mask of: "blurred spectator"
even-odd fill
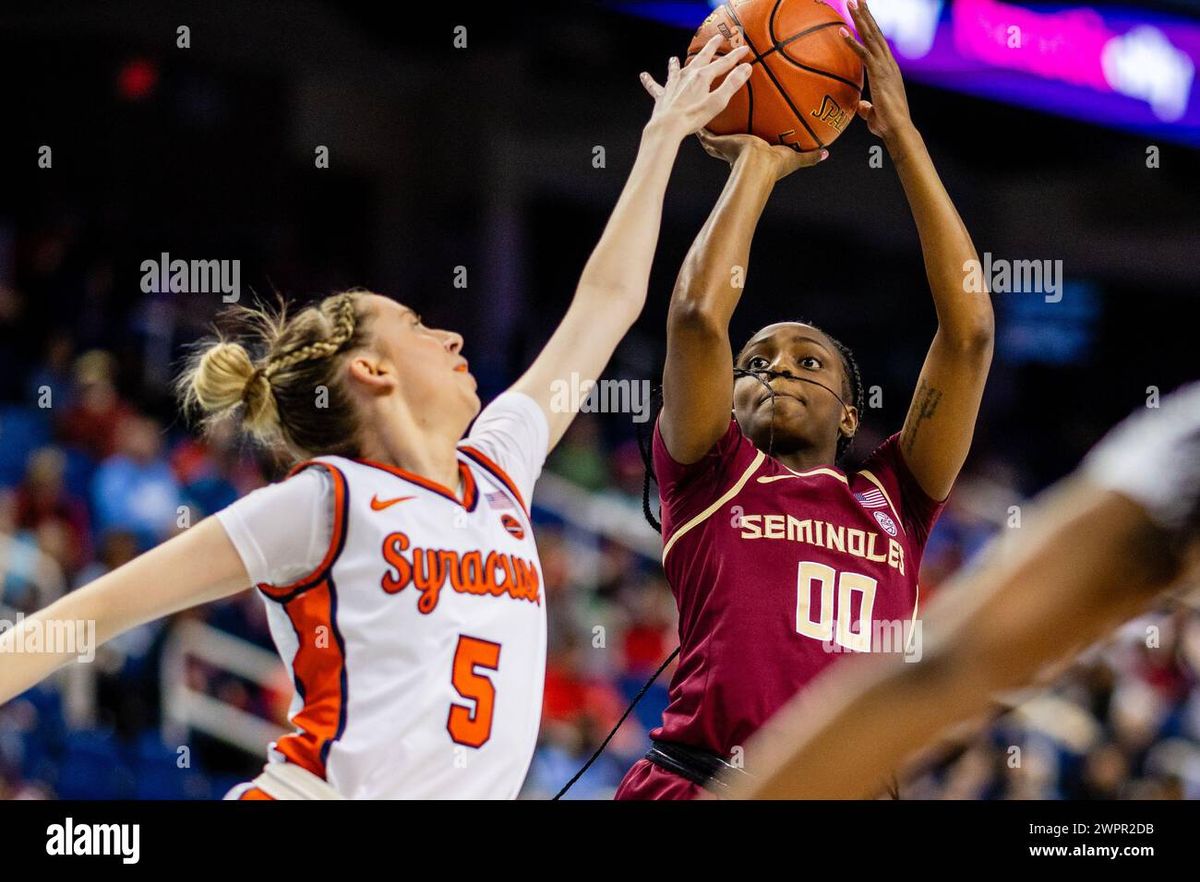
[[[16,499],[16,521],[18,528],[37,531],[45,525],[60,527],[64,532],[67,545],[63,563],[68,572],[75,573],[90,559],[91,552],[88,511],[84,501],[71,495],[65,486],[66,455],[58,448],[41,448],[29,457],[25,479],[18,489]]]
[[[560,443],[551,454],[547,464],[551,469],[576,484],[589,490],[600,490],[607,486],[609,470],[606,454],[602,446],[601,434],[595,416],[581,412],[571,424]]]
[[[32,406],[43,407],[43,394],[48,391],[50,395],[50,403],[53,407],[69,409],[73,403],[72,397],[74,392],[71,369],[71,361],[74,351],[74,341],[68,332],[59,328],[53,332],[46,344],[44,360],[33,372],[28,385],[28,401]]]
[[[261,471],[252,458],[243,454],[232,424],[227,421],[215,425],[206,438],[186,438],[173,449],[171,456],[172,468],[181,484],[188,503],[196,508],[192,521],[218,511],[264,483]]]
[[[115,529],[129,530],[138,536],[141,547],[148,547],[170,535],[176,527],[182,498],[180,487],[170,466],[163,455],[162,440],[158,423],[151,418],[128,415],[120,422],[117,433],[116,452],[100,464],[92,480],[92,500],[97,529],[104,531]]]
[[[31,613],[55,600],[65,592],[66,580],[60,564],[39,546],[38,537],[30,531],[18,529],[16,519],[16,505],[13,492],[0,490],[0,603],[24,613]]]
[[[62,391],[67,393],[68,405],[57,427],[62,441],[85,452],[96,462],[112,455],[116,451],[118,426],[134,414],[132,410],[119,396],[115,381],[116,362],[111,354],[101,350],[90,350],[76,360],[73,373],[73,388]]]

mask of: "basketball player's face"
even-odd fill
[[[832,341],[820,330],[804,324],[788,322],[768,326],[757,333],[739,355],[734,367],[745,370],[783,373],[788,376],[737,377],[734,390],[734,409],[739,425],[756,446],[765,451],[770,444],[772,454],[787,454],[800,449],[835,449],[845,416],[845,410],[833,393],[846,399],[846,379],[843,361]]]
[[[374,320],[369,327],[373,348],[395,371],[398,380],[397,389],[417,413],[428,410],[430,415],[453,417],[462,415],[468,423],[480,410],[475,379],[468,369],[468,363],[461,353],[463,337],[455,332],[426,327],[418,314],[409,308],[380,295],[368,295],[367,308]]]

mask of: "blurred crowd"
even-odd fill
[[[32,612],[104,574],[274,477],[272,466],[227,433],[201,439],[188,429],[170,404],[168,376],[152,353],[162,353],[162,303],[98,309],[115,303],[112,275],[102,262],[72,266],[67,245],[51,238],[30,244],[17,281],[0,289],[0,590],[1,619]],[[900,790],[903,798],[1197,798],[1200,792],[1200,615],[1186,607],[1167,607],[1135,623],[1062,673],[1053,685],[946,750]],[[271,649],[262,599],[250,593],[142,627],[113,641],[96,660],[90,699],[80,703],[58,676],[0,708],[0,798],[218,798],[233,784],[257,772],[264,758],[194,732],[184,750],[162,736],[162,654],[165,640],[180,618],[197,619],[263,648]],[[534,502],[551,629],[541,738],[523,794],[530,799],[552,797],[590,755],[676,644],[675,604],[657,561],[542,508]],[[1024,483],[1019,465],[988,454],[963,476],[931,538],[921,572],[926,597],[1000,529],[1004,513]],[[641,518],[643,468],[634,434],[582,415],[547,464],[547,470]],[[647,732],[658,723],[673,668],[666,668],[595,764],[573,787],[572,798],[606,798],[647,746]],[[275,683],[254,683],[215,667],[193,662],[185,672],[189,685],[235,707],[285,726],[291,686],[281,665]],[[196,322],[172,312],[166,351],[176,353]],[[880,435],[858,444],[867,452]]]

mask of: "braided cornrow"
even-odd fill
[[[328,338],[303,345],[275,357],[268,361],[262,371],[262,375],[269,380],[273,375],[304,362],[330,357],[339,351],[353,336],[356,323],[354,305],[354,295],[347,293],[336,296],[327,309],[323,303],[320,311],[331,314],[333,321],[333,330]]]
[[[857,410],[861,417],[865,401],[864,387],[859,367],[852,351],[838,339],[833,337],[826,332],[822,331],[834,345],[838,351],[843,363],[844,371],[849,381],[851,400],[851,405]],[[837,441],[836,457],[839,462],[843,459],[853,445],[854,437],[841,435]]]

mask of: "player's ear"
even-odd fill
[[[395,377],[389,366],[378,356],[368,351],[356,355],[348,361],[347,372],[352,383],[359,384],[361,388],[371,394],[388,394],[395,386]]]
[[[845,407],[842,413],[842,417],[839,427],[839,432],[846,437],[853,438],[858,429],[859,423],[859,416],[857,408],[853,407]]]

